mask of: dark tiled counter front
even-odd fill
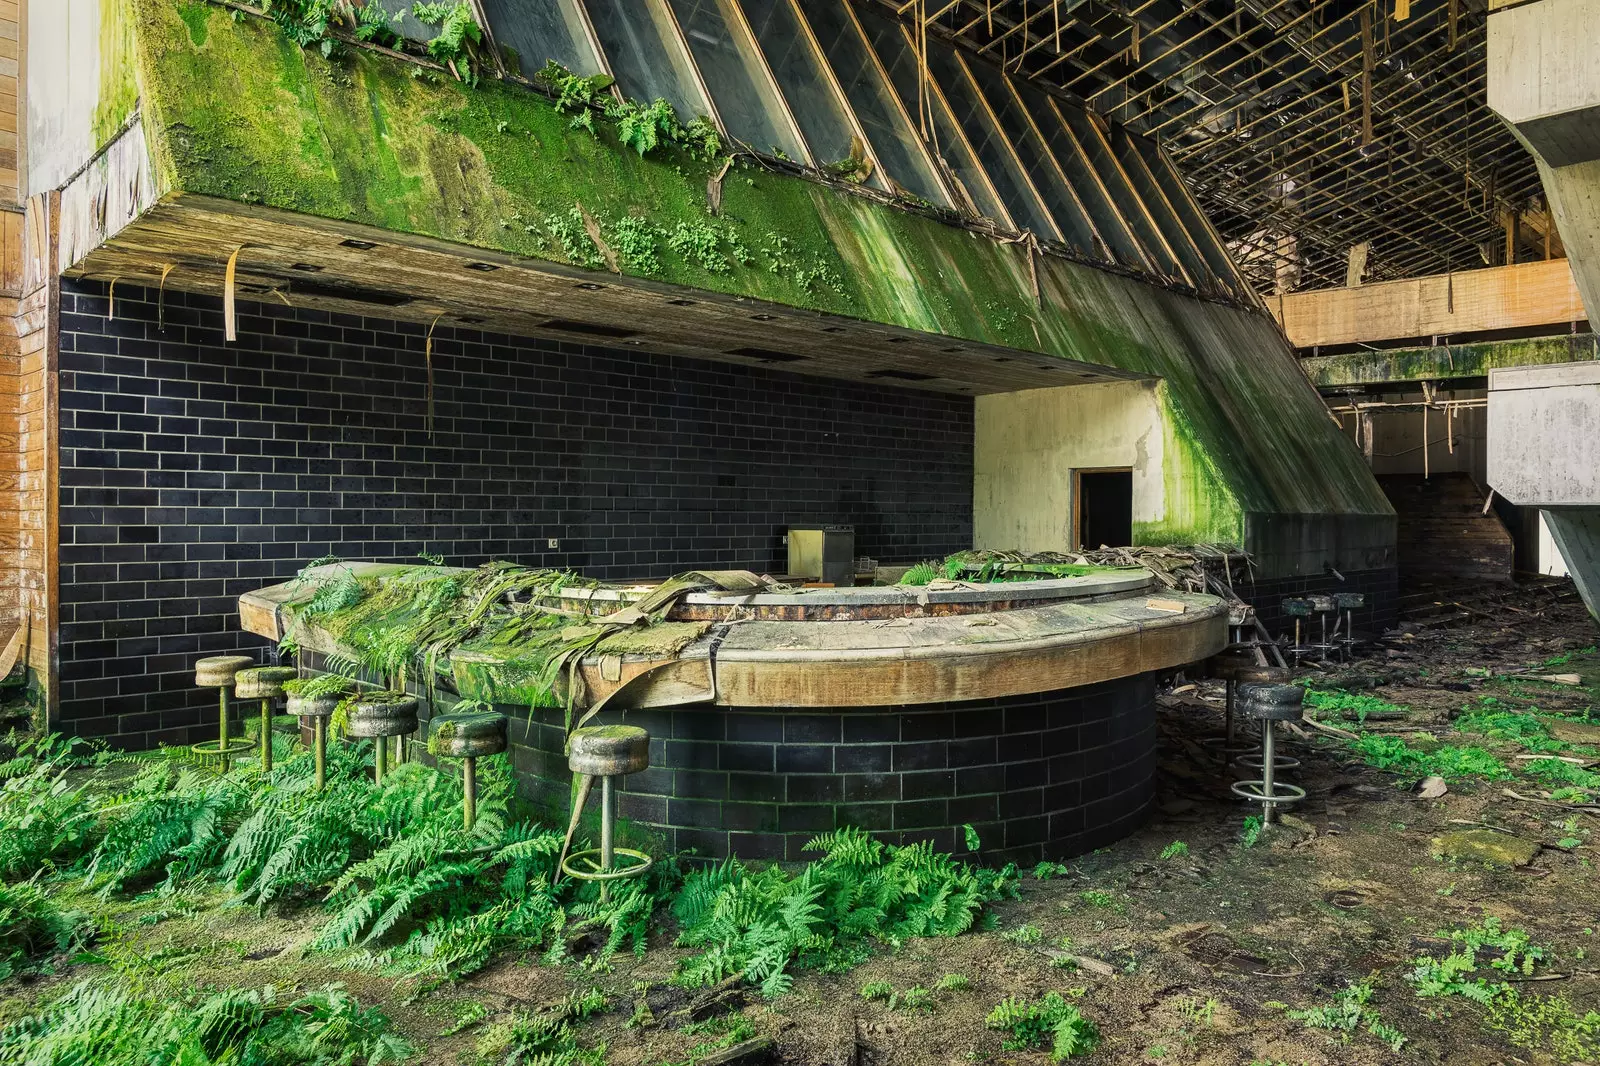
[[[624,817],[660,830],[668,847],[712,857],[801,859],[805,841],[836,826],[859,825],[895,842],[931,839],[939,849],[966,853],[963,823],[980,832],[985,859],[1028,862],[1086,852],[1135,830],[1152,800],[1156,737],[1153,673],[1089,686],[999,699],[901,707],[818,709],[695,707],[629,712],[623,720],[651,732],[651,769],[625,778],[618,809]],[[524,789],[536,800],[563,811],[570,795],[559,712],[545,712],[547,718],[512,723],[512,755]]]

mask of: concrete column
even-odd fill
[[[1487,438],[1487,474],[1490,485],[1504,498],[1517,505],[1539,508],[1591,615],[1600,621],[1600,363],[1569,364],[1494,369],[1490,371]]]
[[[1600,0],[1544,0],[1508,7],[1512,0],[1491,0],[1488,33],[1488,102],[1536,157],[1549,203],[1591,321],[1600,321],[1600,64],[1595,57]]]

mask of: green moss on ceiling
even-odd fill
[[[517,86],[487,80],[475,88],[365,50],[333,61],[299,49],[260,19],[229,20],[219,8],[199,27],[170,0],[130,0],[139,25],[142,76],[160,172],[169,191],[227,198],[580,266],[599,266],[599,254],[583,233],[577,204],[597,219],[628,274],[1161,376],[1165,423],[1166,519],[1136,532],[1142,542],[1240,540],[1244,514],[1392,513],[1358,455],[1334,426],[1267,316],[1194,299],[1052,256],[1037,260],[1043,307],[1035,306],[1027,250],[792,176],[736,165],[724,179],[721,217],[706,211],[706,181],[713,167],[667,151],[642,158],[618,146],[611,134],[579,131],[542,96]]]

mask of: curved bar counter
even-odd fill
[[[623,816],[663,833],[668,846],[707,855],[798,859],[807,839],[840,825],[858,825],[898,842],[930,838],[942,850],[966,852],[964,824],[979,831],[985,858],[1027,862],[1082,853],[1136,829],[1153,797],[1156,677],[1221,651],[1226,641],[1227,605],[1216,597],[1156,590],[1148,571],[1123,569],[1049,580],[783,591],[692,592],[678,598],[664,624],[684,626],[689,637],[678,650],[589,654],[580,663],[589,704],[604,703],[595,722],[625,721],[651,731],[651,769],[627,777],[618,807]],[[501,707],[512,716],[512,759],[528,796],[564,811],[569,793],[563,711]],[[239,598],[244,629],[277,641],[286,632],[285,606],[310,595],[304,580],[266,588]],[[642,586],[562,590],[563,609],[603,616],[650,593]],[[326,632],[298,625],[294,634],[303,649],[326,655],[340,650]],[[463,694],[470,694],[473,667],[491,661],[468,651],[452,664]],[[362,575],[379,576],[406,568],[384,564],[347,564]]]

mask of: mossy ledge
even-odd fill
[[[1241,541],[1247,515],[1392,514],[1358,455],[1333,426],[1267,314],[1206,301],[1051,255],[1037,259],[1040,304],[1035,303],[1028,250],[790,175],[737,166],[726,176],[721,217],[706,212],[708,165],[668,151],[638,158],[610,136],[577,130],[540,93],[492,80],[470,87],[390,57],[360,49],[332,61],[298,48],[264,21],[212,8],[207,22],[172,0],[128,0],[136,29],[145,120],[165,194],[202,194],[579,266],[594,266],[593,248],[565,224],[579,203],[610,233],[648,230],[652,246],[620,247],[623,273],[1155,375],[1165,419],[1166,515],[1135,532],[1140,542]]]

